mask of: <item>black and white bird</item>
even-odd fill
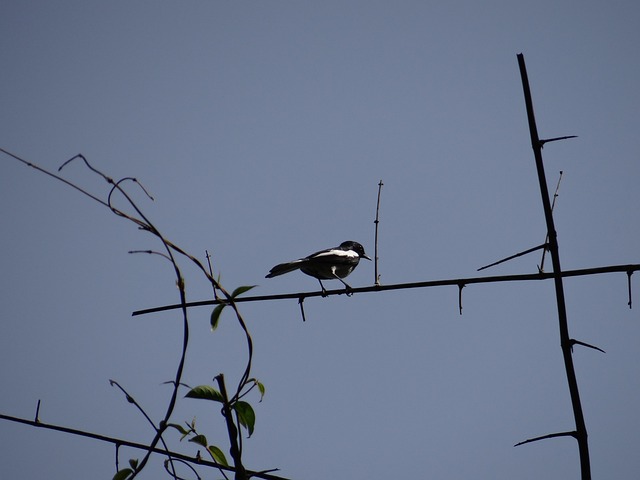
[[[366,255],[364,248],[360,243],[352,241],[345,241],[337,247],[319,251],[303,258],[274,266],[266,276],[266,278],[272,278],[299,269],[304,273],[317,279],[320,283],[323,293],[326,293],[322,280],[336,279],[342,282],[348,291],[352,288],[342,279],[349,275],[359,263],[361,257],[371,261],[371,258]]]

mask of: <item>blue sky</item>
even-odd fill
[[[257,283],[256,295],[316,290],[317,281],[298,272],[270,280],[263,277],[274,264],[355,239],[372,255],[377,182],[383,180],[379,249],[382,284],[475,276],[478,267],[543,242],[546,235],[516,56],[525,54],[541,138],[577,134],[579,138],[547,145],[543,152],[551,190],[564,171],[555,213],[563,269],[639,263],[640,85],[640,8],[636,2],[333,2],[4,2],[0,7],[0,146],[52,171],[78,152],[112,177],[136,176],[154,197],[153,203],[134,190],[134,197],[167,237],[202,259],[208,249],[226,287]],[[245,464],[256,470],[278,467],[287,478],[577,478],[579,467],[576,443],[567,437],[514,448],[522,439],[573,428],[573,420],[559,344],[553,284],[537,282],[470,286],[463,290],[464,315],[458,315],[457,288],[439,288],[306,300],[307,323],[302,323],[295,300],[241,306],[255,341],[254,373],[267,387],[267,396],[256,408],[256,432],[245,444]],[[32,419],[39,398],[43,421],[147,443],[154,434],[108,380],[119,380],[158,420],[164,411],[180,350],[180,316],[170,313],[131,318],[133,310],[179,301],[170,268],[162,259],[126,252],[159,247],[153,239],[62,184],[3,156],[0,195],[2,242],[0,377],[4,383],[0,412]],[[626,274],[610,274],[565,280],[571,334],[608,352],[575,349],[574,357],[588,430],[593,478],[630,479],[640,468],[636,447],[640,439],[639,329],[637,309],[628,309]],[[2,478],[110,478],[114,471],[112,446],[1,421]],[[215,375],[239,376],[246,354],[239,329],[228,315],[214,334],[208,327],[209,308],[193,309],[185,383],[208,384]],[[217,408],[183,399],[173,420],[196,419],[211,441],[227,449]],[[106,185],[77,163],[65,167],[64,176],[98,194],[106,195]],[[489,270],[487,274],[535,273],[541,258],[535,253]],[[189,300],[208,299],[211,290],[195,270],[185,266]],[[348,278],[353,287],[373,284],[373,266],[366,262]],[[156,459],[142,478],[159,478],[162,459]],[[196,449],[171,439],[176,449],[192,454]]]

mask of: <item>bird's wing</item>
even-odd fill
[[[333,249],[329,249],[320,251],[313,254],[301,260],[307,260],[311,259],[318,260],[337,261],[342,260],[349,262],[354,259],[359,258],[357,253],[352,250],[344,250],[337,248]]]

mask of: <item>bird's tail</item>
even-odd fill
[[[280,264],[273,267],[266,276],[265,278],[270,278],[281,275],[285,274],[298,269],[302,266],[303,262],[302,260],[297,260]]]

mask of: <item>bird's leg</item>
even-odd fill
[[[325,297],[327,296],[327,292],[325,288],[320,279],[318,279],[319,282],[321,286],[322,292],[322,296]]]
[[[353,295],[353,292],[351,287],[345,282],[341,279],[340,279],[343,284],[344,284],[346,292],[346,295],[349,296],[349,297]]]
[[[346,282],[335,273],[335,267],[332,267],[332,273],[336,279],[337,279],[341,282],[342,282],[345,287],[347,296],[351,296],[353,294],[352,289]]]

